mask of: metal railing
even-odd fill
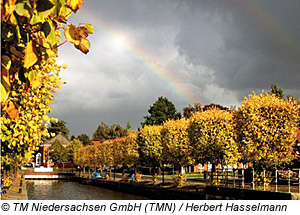
[[[215,172],[204,173],[203,178],[206,183],[220,186],[237,188],[242,188],[256,190],[265,190],[273,191],[277,192],[300,193],[300,168],[295,169],[281,169],[263,170],[259,171],[254,169],[216,169]]]

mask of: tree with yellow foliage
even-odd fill
[[[113,158],[113,166],[116,167],[124,167],[125,165],[125,157],[124,152],[125,154],[124,145],[124,137],[117,137],[119,138],[112,139],[111,146],[113,150],[112,156]]]
[[[101,163],[103,167],[104,166],[110,167],[114,165],[114,158],[113,156],[114,150],[112,146],[112,140],[107,140],[102,143],[98,145],[98,146],[100,153],[100,165]]]
[[[165,161],[165,163],[174,164],[178,164],[184,167],[188,165],[194,164],[194,160],[192,154],[192,147],[191,147],[187,130],[189,125],[189,120],[188,120],[184,118],[183,119],[177,120],[172,120],[166,121],[163,125],[161,133],[162,135],[162,140],[163,150]]]
[[[124,137],[123,147],[124,153],[124,163],[127,167],[131,167],[136,165],[139,158],[138,144],[137,141],[137,133],[130,133],[130,134]]]
[[[243,156],[243,163],[251,162],[256,169],[266,169],[288,163],[295,158],[294,148],[296,143],[297,122],[299,119],[300,104],[294,99],[290,98],[286,100],[273,94],[262,93],[258,95],[255,94],[251,95],[243,101],[236,114],[236,117],[239,149]]]
[[[137,138],[137,142],[139,146],[139,154],[140,158],[139,161],[140,165],[142,165],[153,168],[153,176],[155,176],[155,171],[161,164],[163,160],[163,149],[161,137],[161,132],[162,126],[144,126],[140,131]]]
[[[238,147],[235,140],[236,138],[235,127],[232,113],[228,111],[214,108],[204,111],[198,112],[193,115],[190,120],[190,126],[188,130],[191,143],[193,149],[193,153],[197,161],[203,164],[209,162],[214,165],[221,164],[225,165],[236,164],[239,158]]]
[[[67,41],[73,43],[76,48],[86,54],[89,50],[90,44],[87,38],[89,34],[93,33],[93,27],[89,24],[80,24],[78,27],[67,23],[68,18],[82,6],[84,0],[2,0],[1,3],[1,75],[1,165],[7,165],[20,166],[23,162],[27,162],[41,142],[43,137],[49,137],[46,124],[51,122],[47,114],[51,111],[50,104],[54,98],[53,93],[65,83],[60,79],[59,74],[62,67],[56,64],[56,60],[58,56],[58,47]],[[60,41],[62,31],[64,30],[65,42]]]

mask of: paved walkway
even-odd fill
[[[200,184],[205,186],[206,184],[205,180],[203,178],[195,177],[190,177],[186,179],[188,183],[196,184]],[[235,188],[242,188],[242,185],[237,181],[236,181],[234,186],[233,181],[232,181],[225,185],[219,185],[221,186]],[[277,187],[277,191],[280,192],[289,192],[289,189],[287,185],[278,185]],[[293,193],[298,194],[300,193],[299,190],[300,189],[298,185],[295,185],[290,187],[290,192]],[[141,181],[152,181],[152,175],[142,175]],[[173,176],[171,175],[165,175],[165,182],[172,182],[173,180]],[[251,183],[245,183],[244,188],[247,189],[252,189],[252,187]],[[115,175],[116,180],[121,180],[122,176],[122,173],[116,173],[116,177]],[[271,185],[270,189],[267,190],[271,191],[275,191],[276,190],[276,186],[275,185]],[[158,176],[157,179],[158,182],[162,182],[163,178],[162,176]],[[128,180],[131,180],[131,175],[126,173],[125,175],[126,175]],[[114,173],[112,172],[111,176],[113,180],[114,178]],[[263,190],[263,188],[259,188],[259,190]]]
[[[5,193],[2,197],[3,200],[28,200],[27,192],[26,187],[26,183],[24,178],[20,178],[22,177],[19,175],[18,176],[14,178],[13,182],[6,194]]]

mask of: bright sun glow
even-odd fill
[[[113,35],[113,37],[111,37],[111,44],[113,49],[115,50],[124,51],[128,45],[129,41],[128,37],[124,34],[116,34],[118,35]]]

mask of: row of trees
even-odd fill
[[[202,106],[200,103],[196,103],[187,107],[183,108],[183,113],[177,112],[175,105],[169,100],[165,97],[160,96],[148,110],[149,115],[144,116],[145,121],[141,123],[142,126],[149,125],[162,125],[166,121],[170,119],[174,119],[176,120],[182,118],[182,117],[187,119],[191,117],[195,113],[201,111],[205,111],[212,108],[229,111],[229,108],[223,106],[219,104],[215,104],[213,103]],[[108,125],[102,122],[101,123],[94,132],[91,140],[87,134],[81,134],[76,137],[78,139],[85,145],[90,145],[92,140],[102,142],[109,139],[126,136],[131,130],[131,124],[127,123],[126,127],[122,127],[122,126],[118,124]],[[68,132],[68,129],[66,129],[65,122],[61,121],[54,123],[51,122],[51,127],[47,129],[53,133],[53,127],[60,127],[60,129],[63,134]],[[279,97],[284,99],[283,90],[275,85],[271,85],[271,93]],[[75,139],[75,136],[72,135],[71,140]]]
[[[125,136],[129,134],[131,130],[131,126],[128,121],[126,128],[125,128],[118,124],[108,125],[102,122],[101,123],[93,134],[93,138],[91,138],[95,141],[99,141],[103,142],[103,141],[116,138]]]
[[[180,112],[177,112],[175,105],[169,100],[165,97],[160,96],[155,103],[148,109],[149,115],[144,116],[145,121],[141,123],[142,126],[149,125],[159,125],[163,124],[166,120],[171,119],[179,119],[182,117]],[[76,137],[78,139],[85,145],[89,145],[94,141],[98,141],[102,142],[106,140],[122,137],[127,135],[131,132],[131,126],[129,122],[127,123],[126,127],[122,127],[122,126],[118,124],[108,125],[103,122],[102,121],[93,134],[92,138],[90,139],[87,134],[81,134]],[[198,103],[193,105],[195,106],[191,106],[184,108],[183,113],[183,117],[188,118],[194,113],[201,110],[206,110],[215,107],[223,110],[227,110],[229,109],[218,104],[210,104],[203,107]],[[61,132],[68,135],[68,128],[66,132],[65,122],[61,120],[58,122],[51,122],[50,128],[48,128],[49,132],[51,131],[57,134],[57,130],[56,133],[53,128],[60,127]],[[71,135],[71,140],[75,139],[75,135]]]
[[[232,165],[238,162],[247,163],[251,162],[256,169],[270,168],[288,163],[295,159],[297,155],[294,150],[296,143],[296,136],[297,122],[300,116],[300,106],[298,101],[292,98],[285,100],[273,94],[263,93],[259,95],[252,95],[245,99],[237,110],[224,110],[214,107],[199,111],[194,114],[188,119],[175,119],[169,120],[160,125],[145,126],[138,132],[122,138],[118,138],[106,141],[100,144],[81,148],[75,153],[75,162],[83,166],[89,166],[93,167],[100,166],[141,166],[156,167],[162,164],[179,164],[183,166],[192,164],[209,162],[213,164]]]
[[[149,115],[145,116],[145,121],[141,123],[142,126],[149,125],[162,125],[166,120],[171,119],[179,119],[182,117],[187,119],[191,117],[194,113],[201,111],[205,111],[212,108],[229,111],[229,108],[223,106],[219,104],[215,104],[213,103],[202,106],[199,102],[184,108],[183,109],[182,115],[177,111],[175,105],[165,97],[159,97],[157,101],[148,109]],[[122,127],[122,126],[118,124],[108,125],[103,122],[102,121],[93,134],[92,139],[86,134],[81,134],[76,137],[73,135],[71,136],[71,140],[76,139],[80,140],[84,145],[88,145],[92,144],[92,140],[102,142],[109,139],[113,139],[118,137],[122,137],[128,135],[131,131],[131,124],[127,123],[126,127]],[[56,121],[51,121],[47,131],[53,135],[53,136],[57,135],[59,132],[69,140],[69,130],[67,126],[65,121],[61,120]],[[284,99],[283,90],[275,85],[271,85],[271,89],[270,93],[274,94],[280,98]]]
[[[88,145],[92,144],[92,140],[96,141],[100,141],[102,142],[109,139],[113,139],[118,137],[122,137],[128,135],[131,131],[131,126],[128,122],[125,128],[118,124],[108,125],[102,122],[101,123],[97,128],[93,135],[92,139],[86,134],[79,134],[76,138],[73,134],[70,139],[71,141],[75,139],[77,139],[81,141],[83,145]],[[69,139],[69,130],[64,120],[54,120],[56,121],[51,121],[49,126],[47,131],[53,135],[51,136],[55,136],[59,133],[61,133],[65,138]]]
[[[112,166],[116,168],[121,167],[126,167],[124,166],[130,167],[136,164],[139,157],[137,141],[136,142],[137,137],[137,133],[131,133],[125,137],[121,137],[110,140],[106,140],[100,144],[88,145],[88,146],[76,148],[74,152],[74,162],[79,165],[83,167],[87,167],[88,166],[92,168],[101,167],[112,167]]]

